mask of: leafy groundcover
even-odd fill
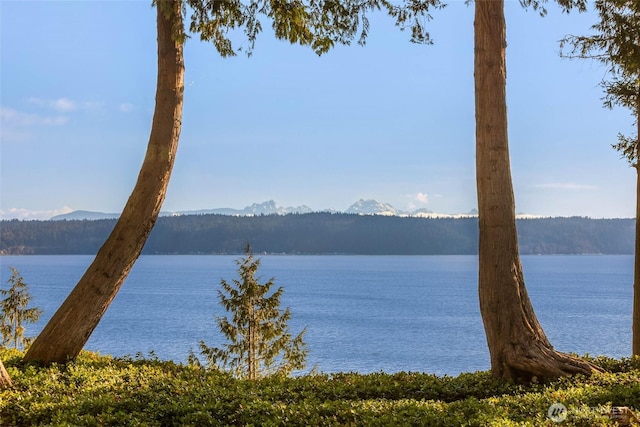
[[[582,426],[587,427],[617,425],[608,416],[612,406],[626,406],[638,414],[640,407],[640,358],[619,360],[604,358],[594,360],[608,372],[590,377],[577,376],[543,384],[517,385],[494,380],[488,372],[465,373],[456,377],[438,376],[423,373],[365,374],[350,373],[301,375],[291,378],[269,378],[257,381],[237,380],[224,373],[212,372],[151,357],[116,358],[85,352],[74,362],[46,367],[21,364],[22,353],[14,350],[0,350],[0,355],[14,383],[14,389],[0,391],[0,426],[218,426],[234,425],[249,426]],[[556,402],[566,406],[566,420],[553,422],[548,416],[548,410]]]

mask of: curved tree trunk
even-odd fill
[[[135,186],[114,229],[79,282],[30,347],[25,356],[26,361],[63,362],[76,357],[83,347],[117,293],[139,255],[158,216],[165,196],[177,149],[181,125],[184,83],[183,84],[184,69],[182,40],[174,34],[182,29],[181,1],[161,2],[157,5],[158,57],[158,74],[154,116],[146,155]]]
[[[10,377],[7,372],[1,360],[0,361],[0,390],[6,389],[12,387],[12,383]]]
[[[595,367],[581,360],[555,351],[549,342],[536,317],[525,287],[518,247],[514,198],[510,168],[507,128],[506,85],[506,31],[504,15],[504,0],[475,0],[475,53],[474,57],[476,129],[476,169],[479,221],[479,286],[480,308],[491,358],[492,376],[528,382],[538,378],[556,377],[576,373],[589,373]]]

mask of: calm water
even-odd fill
[[[264,281],[274,276],[276,285],[285,287],[282,306],[291,308],[293,316],[290,326],[294,335],[307,326],[306,342],[310,352],[308,364],[324,372],[350,371],[375,372],[419,371],[455,375],[461,372],[489,369],[489,360],[477,298],[477,256],[262,256],[261,275]],[[189,349],[197,352],[199,339],[211,346],[223,344],[216,329],[215,315],[225,315],[217,300],[217,290],[221,277],[230,280],[236,277],[236,256],[141,256],[85,348],[106,354],[121,355],[154,352],[161,358],[184,362]],[[562,351],[619,357],[630,355],[633,256],[524,256],[523,262],[527,287],[539,319],[553,345]],[[40,322],[28,328],[28,334],[36,335],[64,299],[92,260],[92,256],[2,256],[0,260],[0,277],[5,288],[10,266],[16,267],[29,285],[34,304],[45,310]]]

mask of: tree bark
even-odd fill
[[[636,154],[635,164],[637,184],[636,185],[636,210],[635,233],[634,266],[634,282],[633,289],[634,295],[633,300],[632,335],[632,356],[640,356],[640,94],[638,92],[636,102],[637,103],[636,110],[637,135],[635,155]]]
[[[13,387],[11,379],[2,362],[2,360],[0,360],[0,390],[8,389],[9,388]]]
[[[76,357],[83,347],[117,293],[139,255],[157,218],[164,200],[176,153],[181,127],[184,84],[183,40],[177,34],[183,29],[181,1],[161,2],[157,3],[158,61],[155,108],[147,150],[136,184],[112,232],[81,279],[27,351],[24,360],[29,361],[39,361],[44,363],[63,362]]]
[[[555,351],[549,342],[536,317],[526,290],[519,252],[516,227],[515,208],[509,157],[507,123],[506,88],[506,28],[504,14],[504,0],[475,0],[475,35],[474,73],[475,83],[476,141],[476,170],[479,222],[479,292],[480,308],[491,358],[491,370],[494,377],[517,380],[524,382],[576,373],[588,373],[597,368],[579,359]]]

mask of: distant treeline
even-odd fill
[[[478,218],[425,218],[353,215],[349,214],[311,213],[246,217],[218,215],[196,215],[159,218],[143,250],[143,254],[242,254],[247,241],[255,253],[318,254],[423,255],[450,254],[476,254],[478,245]],[[518,223],[520,249],[522,254],[633,254],[635,219],[594,219],[574,217],[565,218],[520,219]],[[114,220],[26,221],[4,220],[0,222],[0,254],[95,254],[115,225]]]

